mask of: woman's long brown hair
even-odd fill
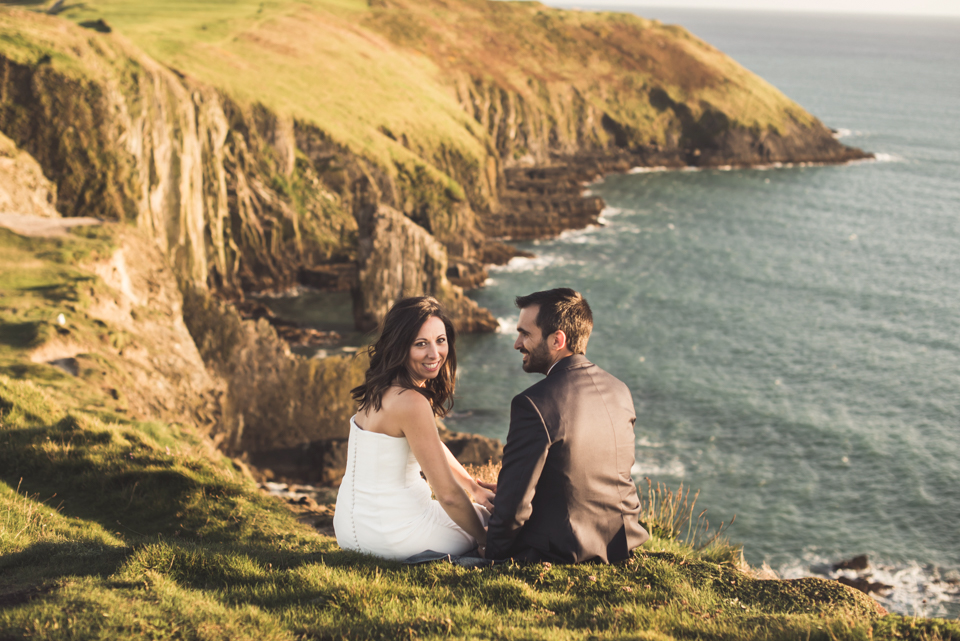
[[[391,308],[381,324],[380,335],[375,344],[368,348],[370,363],[363,384],[351,390],[351,396],[359,403],[358,412],[371,407],[378,411],[382,408],[382,397],[389,387],[395,385],[418,392],[428,399],[436,416],[444,417],[452,407],[456,373],[455,328],[438,301],[434,297],[424,296],[401,299]],[[430,317],[438,317],[444,323],[448,345],[448,354],[438,376],[426,381],[425,387],[416,387],[407,367],[411,347],[416,339],[420,329]]]

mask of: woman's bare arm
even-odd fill
[[[416,458],[428,480],[439,503],[452,520],[477,540],[480,546],[486,545],[486,532],[467,493],[455,477],[447,456],[452,456],[440,440],[430,403],[421,395],[413,391],[406,391],[390,399],[389,410],[396,425],[400,425]]]
[[[495,493],[486,488],[482,487],[465,469],[449,450],[445,444],[442,444],[445,452],[448,464],[456,480],[467,493],[473,496],[477,503],[492,511],[495,497]]]

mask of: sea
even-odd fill
[[[493,269],[486,284],[469,295],[500,319],[501,333],[459,337],[459,380],[451,429],[505,439],[511,398],[541,377],[524,373],[515,350],[515,296],[553,287],[573,287],[587,296],[596,321],[587,356],[631,387],[637,411],[635,477],[644,493],[648,483],[692,491],[713,527],[737,517],[724,536],[742,546],[746,561],[756,568],[766,564],[784,578],[857,576],[889,586],[872,595],[891,611],[911,615],[958,618],[960,611],[960,19],[635,8],[634,13],[685,27],[770,82],[836,131],[842,142],[876,154],[876,159],[839,166],[791,166],[728,170],[668,171],[646,168],[607,177],[583,188],[607,202],[600,226],[517,246],[536,255]],[[273,301],[277,313],[350,335],[349,297],[340,294]],[[867,554],[870,568],[859,573],[834,569],[834,563]]]
[[[470,296],[500,319],[501,334],[461,337],[458,346],[460,374],[452,429],[505,438],[511,397],[540,378],[523,372],[515,350],[516,295],[563,285],[586,295],[596,319],[587,357],[629,385],[637,408],[635,477],[645,490],[647,481],[699,491],[697,503],[714,525],[737,518],[724,535],[741,545],[750,565],[768,564],[783,577],[842,575],[832,565],[858,555],[869,555],[869,580],[893,587],[874,595],[886,608],[903,614],[957,618],[960,611],[960,19],[642,8],[634,13],[685,27],[774,85],[836,131],[842,142],[877,154],[874,161],[829,166],[687,171],[633,170],[584,187],[607,202],[600,226],[518,246],[536,255],[493,270],[487,284]]]

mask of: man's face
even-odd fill
[[[552,364],[552,357],[547,343],[544,339],[541,330],[536,324],[536,317],[540,307],[536,305],[521,309],[517,326],[518,336],[513,347],[523,355],[523,368],[525,372],[546,374]]]

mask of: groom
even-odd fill
[[[635,461],[635,412],[631,394],[623,383],[587,360],[584,355],[592,327],[592,313],[586,301],[576,290],[560,288],[519,297],[515,301],[520,310],[515,347],[523,356],[523,370],[548,376],[512,400],[510,425],[497,484],[488,486],[497,493],[489,524],[486,549],[480,552],[487,558],[576,563],[587,561],[614,562],[628,558],[632,550],[645,542],[649,535],[638,522],[640,503],[630,471]]]

